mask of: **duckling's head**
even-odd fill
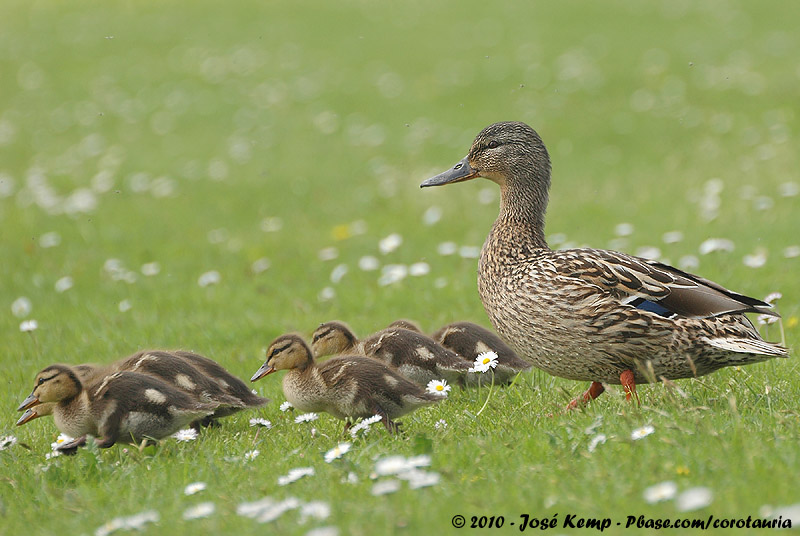
[[[329,355],[344,353],[353,349],[357,343],[357,339],[352,330],[344,323],[337,321],[332,321],[321,324],[312,335],[312,350],[314,355],[318,357]]]
[[[478,177],[483,177],[498,183],[503,189],[516,181],[537,181],[548,188],[550,175],[550,160],[546,149],[538,133],[525,123],[519,122],[499,122],[484,128],[474,140],[467,156],[450,169],[423,182],[420,187],[435,186],[468,180]]]
[[[69,366],[56,364],[45,368],[37,374],[33,391],[23,402],[19,407],[17,411],[23,411],[43,403],[57,403],[77,396],[82,390],[82,384],[77,374]]]
[[[307,344],[299,335],[291,334],[287,334],[279,337],[272,342],[267,351],[267,360],[251,378],[251,382],[255,382],[263,377],[279,370],[299,369],[303,370],[313,363],[313,359],[311,351]]]

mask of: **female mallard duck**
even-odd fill
[[[118,442],[128,442],[139,443],[147,439],[157,440],[170,435],[191,422],[201,419],[213,413],[218,404],[200,402],[190,395],[153,376],[128,371],[116,372],[106,376],[94,377],[88,382],[82,382],[70,366],[56,364],[47,367],[37,374],[33,391],[23,402],[18,409],[22,411],[44,403],[53,403],[53,413],[58,430],[78,439],[68,446],[73,449],[87,435],[96,436],[98,447],[107,448]]]
[[[432,335],[433,339],[441,345],[468,360],[475,361],[479,355],[488,352],[493,352],[497,357],[497,365],[494,369],[495,382],[502,384],[510,383],[516,376],[520,372],[530,369],[532,365],[518,357],[512,349],[493,332],[479,325],[469,322],[462,321],[452,323],[442,327]]]
[[[444,379],[453,384],[461,385],[477,383],[477,376],[469,372],[471,364],[458,355],[441,346],[430,338],[421,333],[402,328],[387,328],[359,341],[347,325],[336,320],[319,325],[312,335],[312,347],[314,354],[319,357],[333,354],[352,353],[361,354],[380,361],[394,368],[405,377],[418,385],[425,386],[431,381]]]
[[[308,345],[299,335],[288,334],[279,337],[272,342],[267,351],[267,360],[250,380],[254,382],[278,370],[287,370],[282,386],[285,397],[294,407],[302,411],[313,412],[323,411],[344,420],[363,418],[380,415],[387,430],[394,432],[398,428],[395,419],[420,407],[440,401],[444,397],[428,393],[382,363],[363,356],[339,356],[317,364]]]
[[[450,169],[421,183],[422,188],[483,177],[498,183],[501,193],[500,212],[480,253],[478,283],[479,294],[493,326],[518,354],[551,374],[569,379],[594,381],[582,400],[589,401],[603,392],[602,382],[623,385],[628,399],[638,383],[704,375],[725,366],[742,365],[789,355],[785,348],[763,340],[744,314],[749,312],[776,315],[765,302],[730,291],[715,283],[661,263],[613,251],[591,249],[551,250],[545,240],[544,225],[551,171],[550,159],[540,136],[524,122],[504,122],[491,125],[477,135],[467,156]]]

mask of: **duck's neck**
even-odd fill
[[[501,184],[501,199],[499,215],[492,229],[493,238],[498,241],[502,241],[506,247],[518,251],[530,251],[540,249],[549,249],[544,234],[545,214],[548,201],[549,171],[546,176],[530,179],[521,184],[513,182]]]

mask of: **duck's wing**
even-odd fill
[[[553,251],[554,266],[560,276],[577,279],[602,289],[622,303],[668,317],[704,318],[737,313],[755,313],[779,316],[766,302],[731,291],[711,281],[662,263],[637,257],[614,251],[591,249]]]

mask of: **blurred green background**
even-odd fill
[[[53,424],[38,422],[17,431],[13,409],[28,392],[36,371],[52,362],[108,361],[150,347],[181,347],[207,354],[244,378],[264,359],[262,351],[275,336],[292,329],[308,334],[318,323],[340,317],[364,335],[400,317],[416,319],[427,331],[459,318],[488,324],[475,288],[475,247],[480,247],[496,214],[498,193],[489,181],[420,192],[419,182],[459,161],[480,128],[499,120],[524,120],[539,132],[550,150],[554,170],[547,230],[553,246],[592,245],[660,258],[757,298],[778,290],[788,345],[798,342],[799,182],[798,110],[800,4],[789,2],[700,1],[522,2],[208,2],[68,2],[8,0],[0,8],[0,330],[3,334],[0,435],[15,433],[35,450],[0,456],[15,471],[3,481],[2,513],[13,528],[27,525],[45,504],[59,511],[75,499],[57,493],[40,504],[35,496]],[[797,438],[795,358],[746,369],[758,376],[746,390],[759,423],[765,383],[776,392],[784,439]],[[527,385],[540,398],[498,399],[498,405],[526,400],[515,424],[523,438],[537,433],[527,415],[551,413],[586,386],[537,373]],[[114,512],[85,506],[97,488],[131,514],[143,508],[130,492],[109,491],[102,473],[89,479],[76,519],[66,525],[91,531]],[[453,463],[439,509],[447,513],[469,471],[449,451],[498,425],[483,422],[433,448],[436,455]],[[425,501],[410,519],[377,512],[384,530],[447,528],[450,519]],[[702,382],[681,382],[682,388],[702,398],[726,392],[736,372],[724,371]],[[554,455],[545,439],[499,470],[520,474],[533,457]],[[729,498],[730,508],[756,511],[766,498],[744,491]],[[545,494],[532,479],[529,488],[508,490],[526,496],[532,510],[543,511]],[[479,504],[487,488],[468,488],[464,500],[475,508],[503,510],[503,501]],[[608,397],[597,402],[608,423],[631,409]],[[731,426],[737,419],[725,401],[710,428]],[[700,253],[708,238],[725,238],[733,250]],[[345,516],[344,533],[370,532],[368,526]],[[398,248],[383,253],[379,242],[394,233],[403,239]],[[372,453],[392,451],[402,440],[381,438]],[[59,459],[68,481],[80,480],[80,470]],[[282,401],[277,379],[258,388]],[[275,442],[274,449],[296,449],[296,437]],[[218,281],[202,287],[198,282],[207,272],[218,272]],[[579,491],[581,508],[591,509],[592,492]],[[159,462],[173,465],[187,453],[178,450]],[[21,333],[19,323],[34,318],[37,330]],[[637,487],[620,491],[620,498],[641,497]],[[503,496],[502,478],[491,487],[491,495]],[[255,498],[250,488],[230,501]],[[51,520],[40,527],[45,534],[59,525]],[[251,433],[241,416],[237,434]],[[564,422],[546,422],[545,427],[560,430]],[[763,432],[751,423],[743,435]],[[644,398],[661,390],[644,388]]]

